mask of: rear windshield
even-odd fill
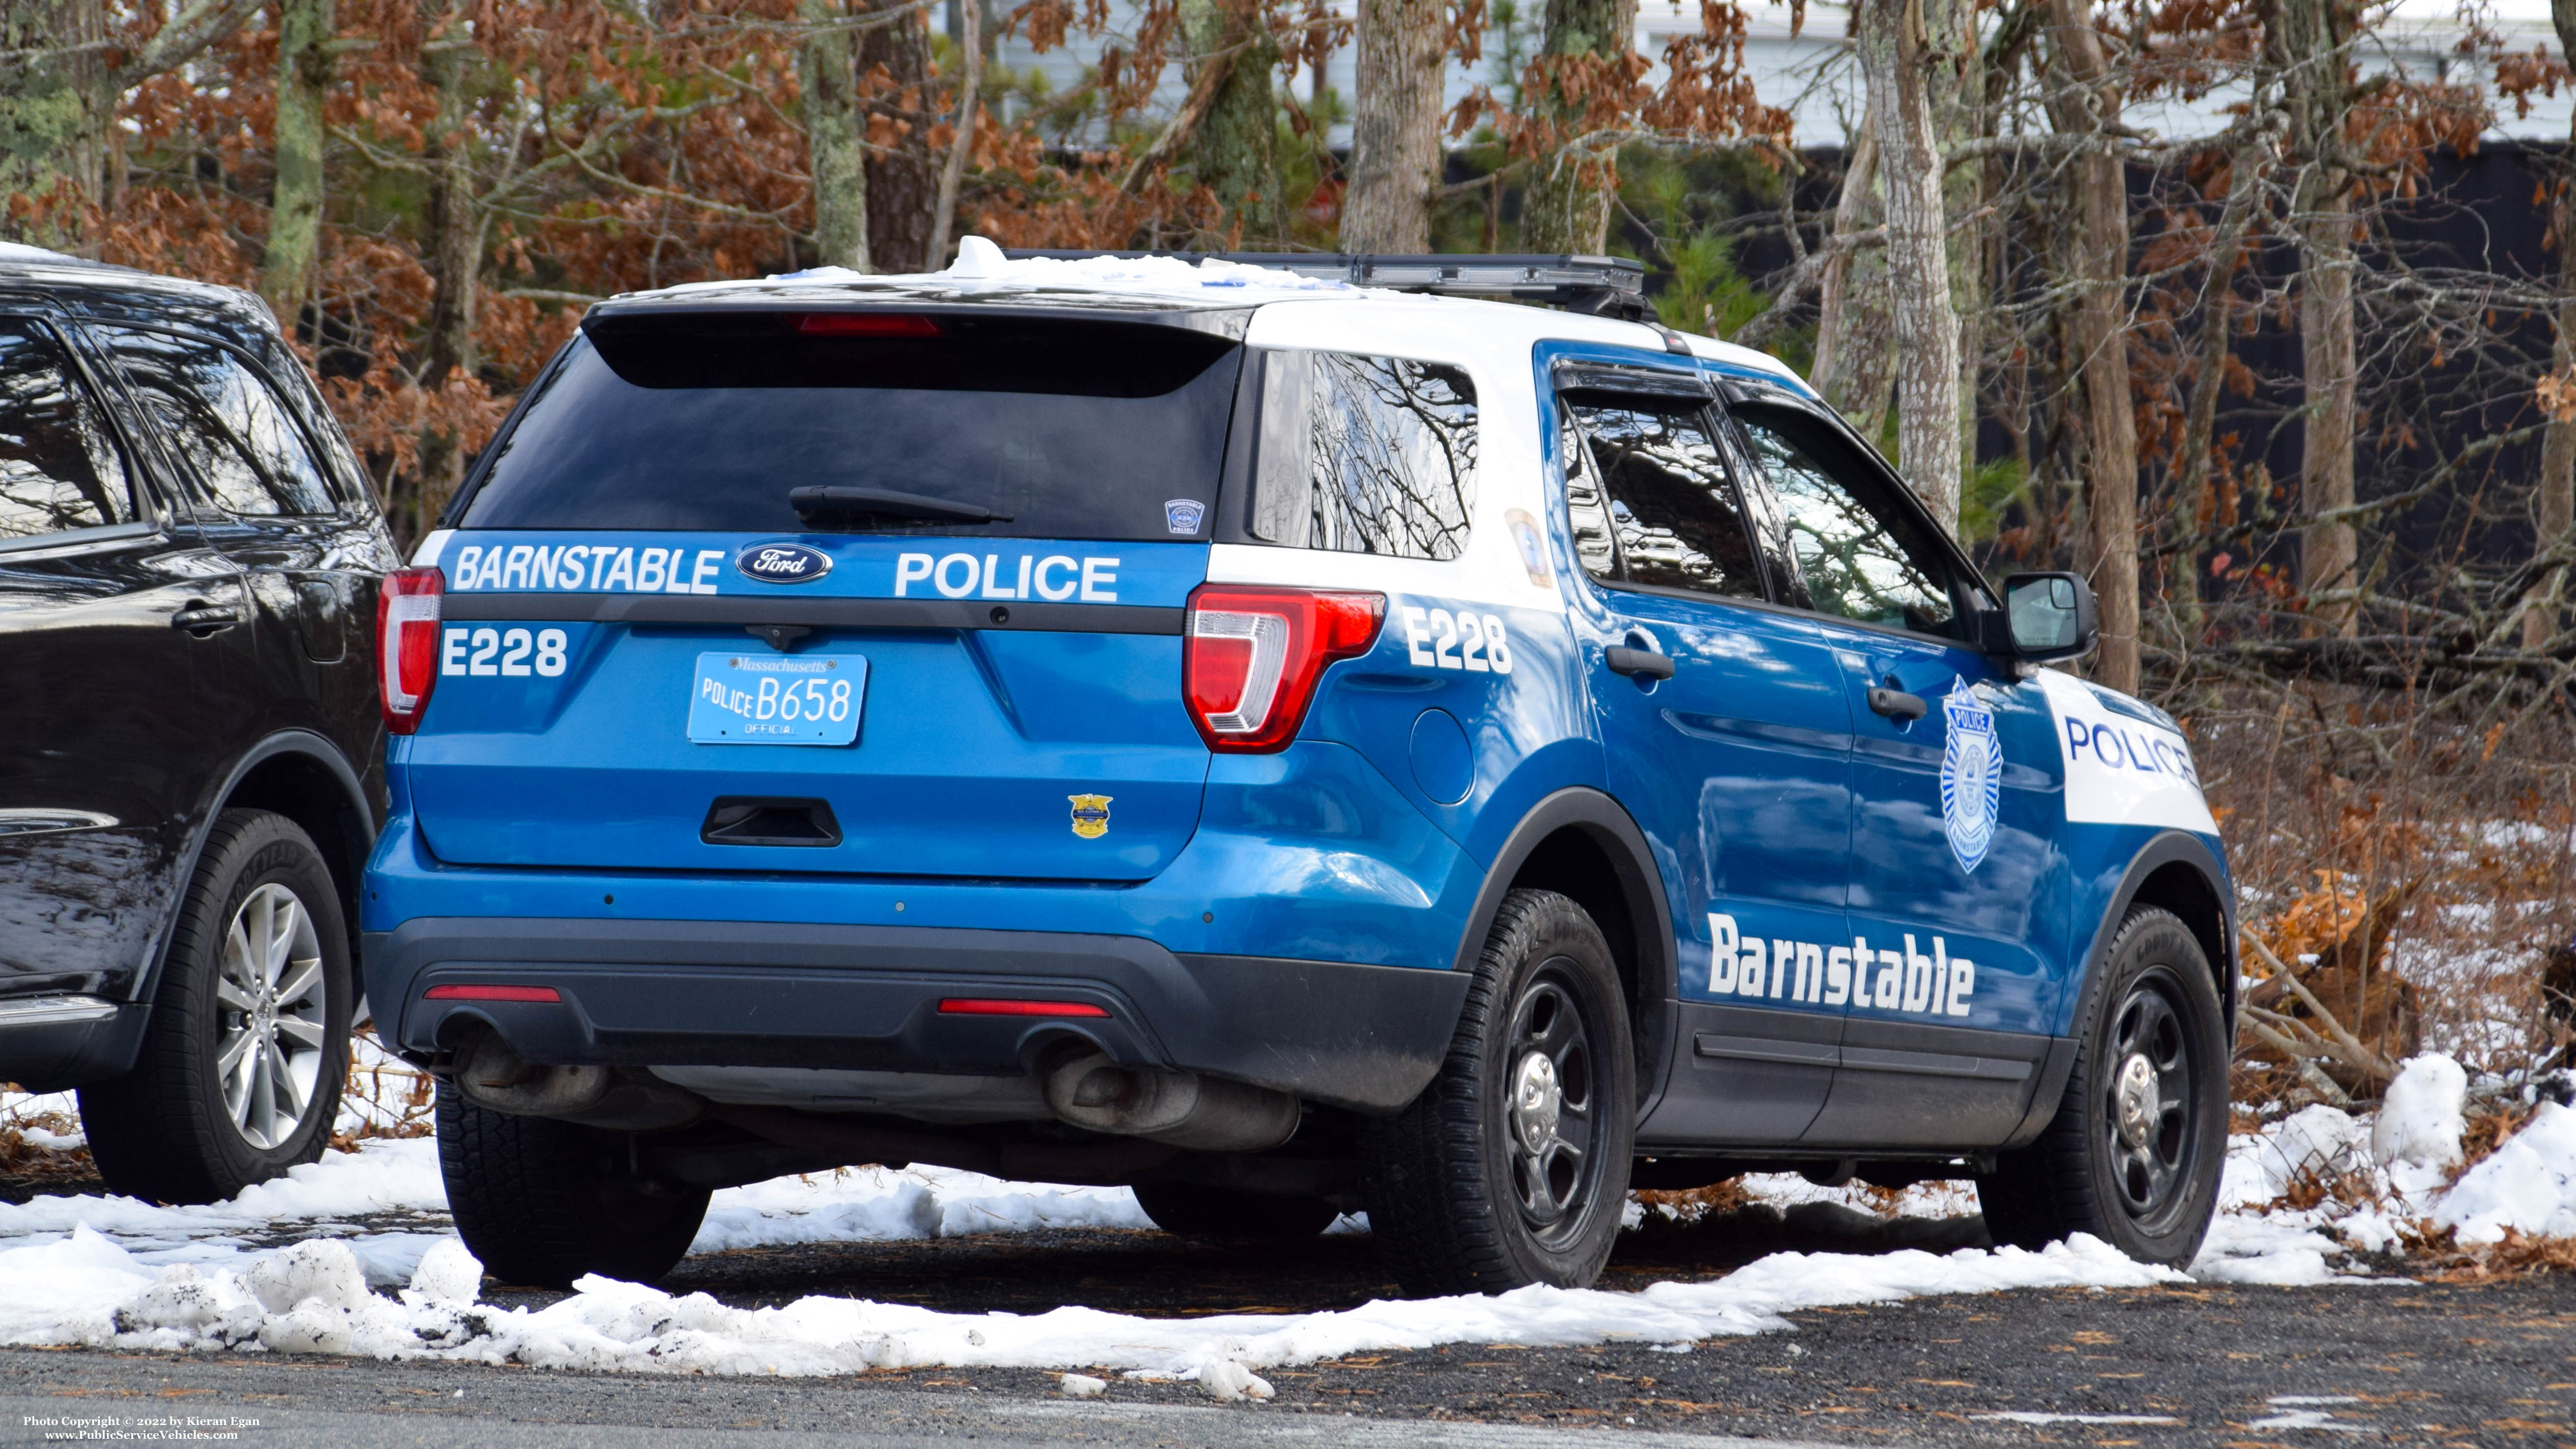
[[[501,443],[457,525],[468,528],[802,531],[1132,540],[1208,537],[1242,349],[1226,338],[1159,324],[942,316],[852,325],[845,314],[758,314],[598,324],[547,375]],[[983,523],[839,510],[799,518],[792,489],[881,490],[1004,516]],[[850,335],[822,329],[856,325],[900,329],[896,335]]]

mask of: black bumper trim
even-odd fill
[[[369,1001],[405,1051],[449,1050],[471,1022],[492,1026],[530,1059],[565,1064],[803,1066],[983,1073],[1021,1072],[1050,1040],[1082,1037],[1125,1064],[1203,1071],[1369,1112],[1394,1112],[1418,1095],[1445,1057],[1464,998],[1467,977],[1454,971],[1237,956],[1178,956],[1143,938],[1065,933],[807,924],[424,917],[361,939]],[[950,996],[1016,996],[1093,1003],[1107,1017],[1017,1018],[941,1015],[937,1001]],[[433,983],[554,985],[561,1004],[423,1000]]]

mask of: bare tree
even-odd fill
[[[2048,103],[2056,132],[2091,143],[2071,164],[2080,233],[2079,286],[2070,339],[2081,368],[2093,581],[2100,605],[2101,643],[2096,667],[2100,678],[2114,688],[2133,693],[2139,686],[2138,628],[2137,447],[2127,350],[2125,286],[2129,271],[2128,199],[2122,161],[2108,145],[2120,123],[2121,97],[2088,0],[2050,0],[2052,80]]]
[[[870,271],[868,182],[858,64],[860,33],[831,23],[848,18],[844,0],[802,0],[798,17],[813,28],[798,46],[796,64],[809,170],[813,185],[814,233],[818,264]]]
[[[2561,177],[2557,193],[2554,226],[2559,259],[2559,289],[2551,373],[2559,389],[2546,431],[2533,504],[2535,556],[2576,544],[2576,396],[2570,396],[2570,383],[2576,383],[2576,177]],[[2564,564],[2543,569],[2533,582],[2521,617],[2524,647],[2540,650],[2556,635],[2569,570]],[[2576,57],[2576,0],[2553,0],[2552,14],[2563,55]],[[2571,121],[2570,160],[2576,160],[2576,121]]]
[[[1445,0],[1360,0],[1357,15],[1351,174],[1342,209],[1341,245],[1346,251],[1412,253],[1429,250],[1432,195],[1443,165],[1440,132],[1444,66],[1449,50]]]
[[[294,331],[309,291],[319,243],[325,188],[325,133],[324,96],[331,69],[329,46],[334,30],[334,0],[278,0],[279,52],[274,128],[275,166],[270,225],[261,262],[260,290],[284,328]]]
[[[1920,6],[1912,0],[1859,0],[1856,10],[1859,55],[1876,147],[1890,281],[1900,472],[1944,526],[1955,526],[1958,514],[1961,461],[1958,319],[1952,301],[1943,190],[1944,168],[1932,111],[1932,56]]]

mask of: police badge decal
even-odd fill
[[[1939,776],[1945,831],[1950,847],[1964,872],[1973,873],[1985,857],[1993,841],[1999,813],[2002,758],[1994,715],[1961,676],[1943,703],[1947,736]]]

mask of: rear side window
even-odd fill
[[[1207,538],[1242,350],[1230,339],[1167,325],[1019,318],[762,312],[600,321],[551,368],[501,441],[458,522],[463,528],[802,531],[1121,540]],[[806,521],[789,497],[798,488],[888,492],[965,509],[987,521],[844,511]]]
[[[1465,547],[1475,495],[1478,438],[1475,389],[1467,374],[1459,368],[1395,358],[1313,351],[1263,352],[1258,447],[1247,527],[1254,539],[1274,544],[1432,560],[1454,559]]]
[[[0,318],[0,540],[20,539],[128,521],[131,517],[126,468],[93,397],[89,396],[58,339],[42,325],[31,320]]]
[[[1592,394],[1567,400],[1568,511],[1578,555],[1590,573],[1606,580],[1758,600],[1765,594],[1742,506],[1709,427],[1705,408],[1684,400],[1604,398]]]
[[[315,515],[333,512],[336,504],[328,478],[286,406],[265,378],[231,350],[209,340],[144,329],[99,327],[96,333],[115,355],[124,378],[162,436],[221,510],[239,516]]]

